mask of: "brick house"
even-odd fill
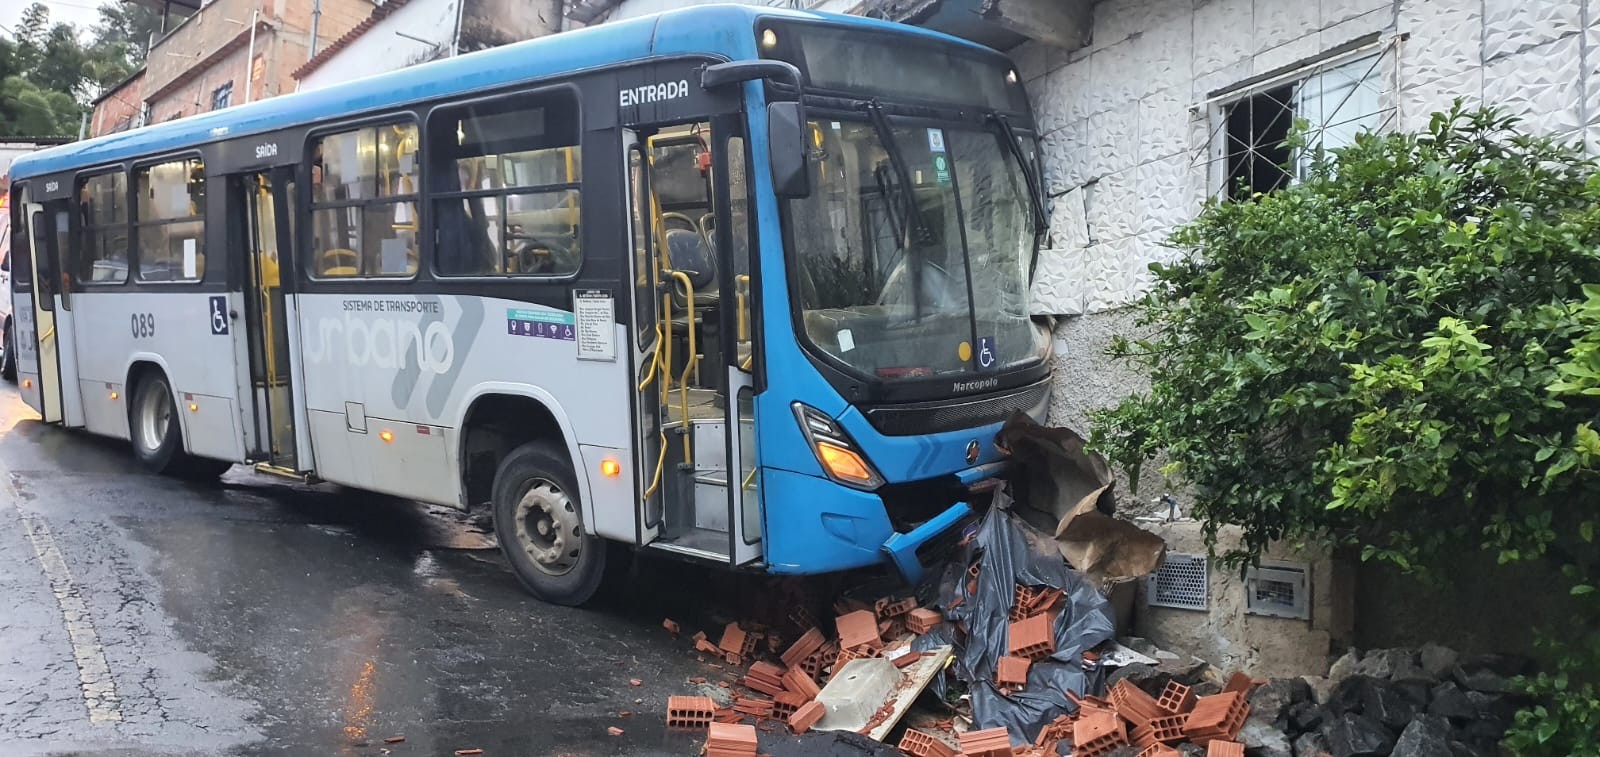
[[[126,79],[101,93],[92,103],[93,110],[88,127],[90,136],[99,136],[142,126],[146,123],[147,113],[143,97],[144,68],[140,68]]]
[[[144,107],[144,122],[160,122],[293,91],[292,71],[310,57],[311,28],[315,25],[318,48],[332,43],[368,16],[374,5],[368,0],[212,0],[153,44],[142,72],[98,99],[90,133],[96,136],[117,131],[127,116],[120,110],[140,102]]]

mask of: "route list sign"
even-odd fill
[[[614,298],[609,290],[586,289],[574,291],[574,311],[576,326],[577,358],[584,360],[614,361],[616,357],[614,306]]]

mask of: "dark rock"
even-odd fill
[[[1325,706],[1333,716],[1352,712],[1361,713],[1368,698],[1368,691],[1374,688],[1387,686],[1386,682],[1366,676],[1352,676],[1340,682],[1334,689]]]
[[[1158,674],[1156,666],[1140,663],[1135,663],[1111,669],[1107,676],[1107,688],[1120,681],[1126,679],[1137,685],[1156,677]]]
[[[1203,681],[1211,666],[1206,661],[1191,657],[1188,662],[1177,660],[1163,660],[1158,664],[1157,672],[1181,684],[1191,687]]]
[[[1454,740],[1448,743],[1453,757],[1497,757],[1498,751],[1497,749],[1486,750],[1479,747],[1462,742]]]
[[[1394,736],[1378,721],[1356,713],[1346,713],[1323,725],[1322,734],[1327,743],[1329,752],[1335,757],[1383,757],[1389,754],[1395,742]]]
[[[1361,656],[1358,650],[1350,649],[1333,663],[1330,667],[1327,677],[1336,684],[1355,674],[1356,667],[1360,662]]]
[[[1329,753],[1326,741],[1320,733],[1305,733],[1294,742],[1294,751],[1295,757],[1328,757]]]
[[[1458,665],[1452,675],[1454,681],[1464,688],[1475,691],[1490,693],[1503,693],[1509,690],[1509,678],[1487,667],[1477,667],[1468,669]]]
[[[1419,657],[1421,668],[1426,675],[1435,680],[1443,679],[1451,673],[1458,662],[1459,658],[1454,650],[1435,643],[1430,642],[1423,645],[1419,651]]]
[[[1427,710],[1428,714],[1444,717],[1454,721],[1468,721],[1476,718],[1477,712],[1473,704],[1454,682],[1444,682],[1433,688],[1431,692],[1431,700]]]
[[[1311,692],[1313,701],[1318,704],[1326,704],[1337,682],[1325,677],[1319,677],[1305,676],[1300,679],[1305,682]]]
[[[1192,686],[1192,692],[1198,697],[1209,696],[1221,693],[1222,689],[1221,685],[1211,681],[1200,681]]]
[[[1278,721],[1292,704],[1309,700],[1311,696],[1310,685],[1299,679],[1271,679],[1267,683],[1256,688],[1250,695],[1248,700],[1253,714],[1263,717],[1269,722]]]
[[[1430,682],[1436,679],[1425,672],[1418,662],[1416,655],[1409,653],[1394,656],[1394,669],[1388,679],[1393,682]]]
[[[1397,732],[1405,728],[1421,710],[1417,705],[1387,685],[1376,684],[1366,688],[1363,693],[1363,714],[1380,722],[1390,729]]]
[[[1126,746],[1114,750],[1110,752],[1105,753],[1105,757],[1137,757],[1140,750],[1136,747],[1130,746]]]
[[[1397,671],[1410,668],[1417,668],[1410,651],[1402,649],[1389,649],[1385,650],[1373,650],[1366,653],[1352,671],[1356,675],[1363,675],[1388,681],[1396,676]]]
[[[1177,746],[1180,753],[1185,757],[1207,757],[1208,748],[1190,743],[1184,742]]]
[[[1431,698],[1431,684],[1421,680],[1408,680],[1391,683],[1391,688],[1409,701],[1416,705],[1419,710],[1426,708]]]
[[[1449,745],[1451,731],[1449,721],[1437,716],[1421,715],[1407,725],[1397,741],[1391,757],[1454,757]]]
[[[1529,658],[1508,654],[1484,654],[1475,656],[1460,661],[1459,666],[1467,671],[1488,670],[1507,678],[1523,675],[1531,671],[1531,662]]]
[[[1290,707],[1288,714],[1289,723],[1295,733],[1304,733],[1314,731],[1319,728],[1325,717],[1324,711],[1314,703],[1308,701],[1298,703]]]
[[[1510,723],[1514,718],[1517,707],[1504,695],[1492,694],[1476,691],[1466,691],[1465,696],[1472,704],[1481,720],[1488,720],[1503,723]]]
[[[1494,745],[1503,739],[1508,725],[1505,723],[1479,719],[1471,721],[1459,727],[1456,733],[1457,738],[1469,743],[1480,745]]]
[[[1248,757],[1294,757],[1291,743],[1286,733],[1271,721],[1257,715],[1252,715],[1248,719],[1235,740],[1245,745]]]

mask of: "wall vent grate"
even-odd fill
[[[1208,601],[1209,563],[1204,555],[1168,552],[1161,566],[1147,579],[1146,589],[1147,605],[1152,606],[1205,611],[1209,609]]]

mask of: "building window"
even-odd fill
[[[319,278],[413,276],[418,268],[417,160],[418,130],[415,124],[386,124],[323,136],[314,142],[312,161],[312,275]]]
[[[445,276],[562,276],[576,273],[582,260],[579,243],[581,154],[575,97],[566,92],[521,95],[442,110],[430,119],[431,160],[435,161],[429,182],[437,234],[436,271]]]
[[[233,84],[230,81],[212,91],[211,110],[218,110],[226,108],[231,105],[231,100]]]
[[[119,171],[91,177],[80,182],[78,196],[80,243],[76,249],[73,274],[78,283],[123,283],[128,277],[129,221],[125,174]]]
[[[135,172],[136,201],[134,223],[134,236],[137,244],[138,278],[143,281],[198,281],[204,277],[205,267],[204,231],[205,195],[204,165],[198,158],[187,158],[139,168]]]
[[[1356,134],[1382,129],[1393,115],[1393,105],[1386,102],[1385,54],[1378,54],[1321,65],[1289,81],[1279,80],[1252,87],[1221,105],[1218,129],[1220,141],[1218,175],[1224,196],[1236,199],[1279,189],[1305,176],[1320,152],[1353,144]],[[1303,145],[1296,148],[1289,136],[1298,129],[1303,136]]]

